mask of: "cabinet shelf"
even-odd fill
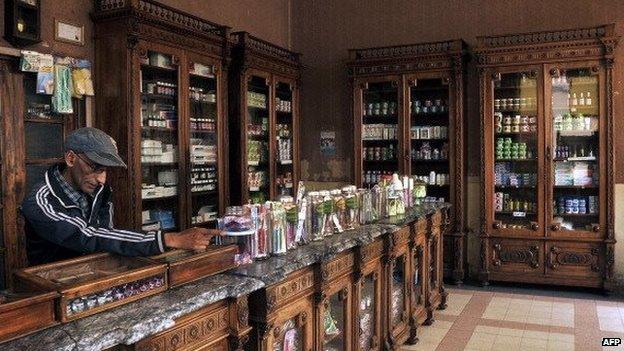
[[[507,186],[509,185],[503,186],[499,185],[495,185],[495,188],[498,189],[534,189],[537,187],[533,186]]]
[[[387,160],[369,160],[365,159],[362,161],[369,163],[395,163],[399,161],[397,159]]]
[[[557,135],[561,136],[562,137],[591,137],[595,136],[598,131],[586,131],[582,130],[580,131],[557,131]]]
[[[510,215],[512,216],[516,213],[523,213],[527,216],[534,216],[538,214],[535,212],[516,211],[494,211],[495,215]],[[521,216],[517,216],[518,218],[522,218]]]
[[[194,196],[211,196],[218,195],[218,190],[203,190],[201,191],[191,191],[191,195]]]
[[[556,213],[552,215],[554,216],[561,217],[589,217],[589,218],[593,217],[597,217],[600,215],[597,213],[590,214],[588,213],[583,214],[579,213],[569,213],[571,214],[566,213],[560,214],[561,213]]]
[[[523,116],[532,117],[536,117],[537,115],[537,110],[533,110],[513,109],[509,109],[501,110],[495,110],[495,112],[498,112],[503,113],[503,115],[508,114],[519,114]]]
[[[158,132],[175,133],[177,132],[177,129],[164,127],[142,126],[142,131],[154,131]]]
[[[530,136],[537,136],[537,132],[499,132],[494,134],[497,136],[513,136],[517,135]]]
[[[553,159],[553,161],[558,162],[594,162],[598,160],[594,157],[570,157],[568,158],[557,158]]]
[[[552,188],[557,189],[597,189],[600,187],[597,185],[589,185],[585,186],[579,185],[556,185]]]
[[[153,65],[142,63],[141,65],[141,69],[144,70],[149,70],[170,74],[175,73],[177,72],[177,68],[173,67],[166,67]]]
[[[159,197],[154,197],[142,198],[142,202],[161,201],[168,200],[177,198],[178,196],[178,194],[174,194],[176,195],[163,196]]]
[[[412,113],[411,116],[413,118],[417,118],[421,119],[428,118],[435,118],[448,117],[449,113],[448,111],[444,111],[446,112],[426,113]]]
[[[411,162],[414,163],[447,163],[450,161],[447,159],[411,159]]]
[[[536,159],[496,159],[495,162],[535,162],[538,160]]]
[[[209,130],[195,129],[190,129],[190,132],[194,134],[216,134],[217,132],[213,130]]]
[[[177,96],[175,95],[156,94],[150,93],[141,93],[141,95],[143,98],[152,99],[164,100],[168,100],[172,101],[177,99]]]

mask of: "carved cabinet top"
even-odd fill
[[[612,55],[619,38],[615,32],[615,24],[595,27],[563,30],[477,37],[478,47],[474,50],[477,58],[477,64],[482,66],[491,65],[519,64],[536,62],[585,59],[605,57]]]

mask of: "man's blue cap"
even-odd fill
[[[73,150],[76,153],[81,153],[87,156],[89,160],[99,165],[109,167],[122,167],[127,168],[127,166],[123,161],[119,155],[116,143],[113,138],[104,132],[98,129],[90,127],[86,127],[75,130],[69,134],[65,141],[65,151]]]

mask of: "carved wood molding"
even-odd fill
[[[292,280],[274,286],[267,289],[267,310],[272,311],[284,301],[297,295],[314,286],[314,272],[309,272]]]
[[[542,32],[495,36],[478,37],[479,46],[476,51],[477,65],[508,64],[514,64],[528,62],[540,62],[552,60],[595,58],[611,55],[618,39],[613,37],[614,33],[613,25],[589,28]]]
[[[247,296],[245,296],[237,300],[237,316],[238,322],[240,326],[246,326],[248,325],[249,317],[248,300]]]
[[[361,263],[367,262],[379,257],[383,254],[383,241],[376,241],[371,244],[361,247],[360,248],[360,259]]]
[[[325,281],[338,277],[343,274],[350,271],[353,267],[354,263],[354,254],[350,254],[333,260],[327,263],[321,263],[321,278]]]
[[[607,280],[612,280],[613,278],[614,266],[615,261],[614,254],[614,245],[612,244],[607,244],[605,259],[605,267],[604,278]]]
[[[462,50],[465,44],[460,40],[452,40],[450,41],[446,41],[414,44],[394,46],[370,48],[356,49],[349,50],[350,52],[351,59],[356,60],[379,59],[390,58],[394,59],[402,57],[427,56],[438,55],[447,55]]]
[[[599,261],[600,252],[597,248],[593,248],[588,252],[581,252],[555,246],[551,246],[549,254],[549,267],[554,270],[561,266],[588,266],[593,272],[600,272]]]
[[[209,41],[188,35],[184,33],[176,32],[147,24],[141,23],[137,26],[136,31],[130,32],[130,34],[149,41],[164,41],[174,45],[188,47],[216,57],[221,57],[223,54],[223,48],[221,43],[217,41]]]
[[[229,328],[229,313],[227,307],[223,307],[189,322],[180,327],[176,327],[162,334],[138,343],[137,346],[137,351],[158,351],[173,350],[189,348],[193,345],[200,343],[204,343],[222,334],[227,335]]]
[[[476,37],[480,46],[491,48],[507,46],[514,46],[531,45],[551,43],[555,43],[565,41],[599,39],[605,36],[607,30],[606,26],[597,27],[565,30],[536,32],[506,35]]]
[[[252,35],[246,32],[236,32],[231,34],[231,39],[234,44],[240,45],[256,53],[263,54],[270,57],[288,62],[292,64],[298,65],[300,60],[300,54],[293,52]]]
[[[524,247],[513,247],[509,248],[503,247],[500,243],[496,243],[492,245],[493,251],[492,256],[493,254],[492,265],[499,267],[504,263],[517,264],[525,264],[534,269],[540,268],[539,257],[540,248],[536,245],[532,245]]]
[[[126,16],[134,16],[150,22],[162,25],[182,31],[192,33],[197,36],[220,38],[225,41],[229,28],[192,15],[162,4],[152,0],[140,0],[136,1],[124,0],[97,0],[92,18],[97,21]]]

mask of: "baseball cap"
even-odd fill
[[[65,151],[71,150],[77,153],[81,153],[87,156],[89,160],[99,165],[109,167],[122,167],[127,168],[127,166],[123,161],[119,155],[116,143],[113,138],[104,132],[96,128],[88,127],[75,130],[68,135],[65,141]]]

